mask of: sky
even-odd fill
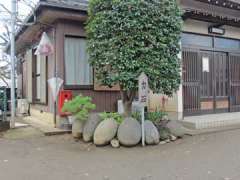
[[[2,5],[8,9],[10,12],[11,10],[11,0],[0,0],[0,30],[0,34],[4,32],[5,30],[4,25],[10,25],[10,13],[8,12],[2,7],[1,6]],[[21,19],[23,19],[30,13],[31,9],[27,4],[29,3],[33,5],[37,3],[38,0],[18,0],[18,14]],[[0,41],[1,43],[1,39]]]
[[[5,25],[11,26],[10,25],[10,14],[7,10],[11,11],[11,0],[0,0],[0,34],[4,33],[6,31],[5,29]],[[24,19],[30,12],[32,8],[27,5],[27,4],[31,4],[32,6],[38,2],[38,0],[17,0],[18,4],[17,8],[18,14],[18,16],[22,19]],[[0,46],[0,57],[2,56],[2,52],[3,46]],[[4,84],[1,81],[0,80],[0,86]],[[0,43],[2,43],[3,42],[1,38],[0,39]],[[6,9],[5,9],[1,6],[3,5]],[[2,65],[1,61],[0,63],[0,67]]]

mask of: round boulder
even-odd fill
[[[169,121],[167,125],[166,125],[168,129],[169,129],[171,134],[177,137],[182,137],[184,136],[186,132],[186,128],[179,122],[175,120],[173,121]]]
[[[72,125],[72,134],[74,138],[78,139],[82,138],[84,123],[86,122],[76,119],[78,118],[75,118]]]
[[[121,144],[125,146],[134,146],[138,144],[140,142],[141,138],[141,126],[138,121],[132,118],[126,118],[121,124],[119,127],[117,135],[120,143]]]
[[[109,144],[110,142],[115,136],[117,132],[118,126],[117,122],[113,119],[110,118],[103,121],[98,125],[94,133],[94,144],[100,146]]]
[[[166,127],[162,127],[159,129],[159,133],[160,139],[162,141],[169,139],[171,135],[170,130]]]
[[[98,125],[101,121],[100,116],[99,118],[99,114],[95,113],[91,114],[90,113],[88,120],[87,120],[83,129],[83,139],[86,143],[87,142],[93,141],[94,132]]]
[[[147,120],[146,122],[145,120],[145,127],[144,125],[145,131],[144,130],[145,134],[145,140],[146,144],[151,145],[155,145],[159,143],[159,134],[158,130],[152,122]]]

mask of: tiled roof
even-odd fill
[[[195,1],[200,1],[202,2],[211,4],[216,6],[220,6],[226,8],[234,9],[236,10],[240,10],[240,0],[197,0]]]
[[[240,5],[240,0],[228,0],[232,2],[239,3]]]
[[[42,7],[51,7],[56,8],[73,10],[80,11],[85,11],[86,13],[88,6],[88,0],[39,0],[39,2],[30,14],[25,18],[24,23],[32,22],[34,18],[35,13]],[[29,26],[22,26],[17,30],[16,34],[15,39],[19,38],[17,37]],[[10,47],[10,43],[9,42],[5,49],[6,52],[8,52]]]
[[[59,7],[71,9],[76,9],[87,10],[88,2],[88,0],[40,0],[41,5],[42,4],[46,4],[50,6],[57,7]]]

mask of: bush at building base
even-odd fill
[[[81,138],[82,136],[84,124],[88,117],[90,111],[95,109],[96,106],[92,103],[92,99],[89,97],[85,97],[81,95],[78,95],[70,101],[65,102],[63,107],[62,110],[63,112],[67,112],[74,116],[74,120],[72,126],[72,133],[74,138]]]
[[[163,0],[157,1],[135,0],[90,0],[88,13],[89,17],[86,29],[87,31],[89,56],[89,60],[94,69],[95,76],[99,83],[111,87],[115,85],[119,85],[120,89],[121,98],[123,102],[125,117],[131,117],[131,111],[132,103],[137,93],[138,87],[138,77],[143,72],[148,76],[150,89],[155,93],[160,93],[171,96],[179,88],[180,80],[180,62],[178,56],[180,49],[179,43],[182,30],[182,21],[181,12],[176,0]]]

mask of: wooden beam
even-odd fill
[[[183,16],[184,21],[185,20],[190,18],[193,19],[203,21],[219,24],[232,26],[239,27],[240,27],[240,19],[230,19],[230,18],[226,16],[227,17],[213,16],[214,15],[198,12],[199,13],[195,12],[185,12]]]
[[[195,0],[198,1],[214,5],[223,7],[237,10],[240,10],[240,2],[239,2],[236,0]]]

